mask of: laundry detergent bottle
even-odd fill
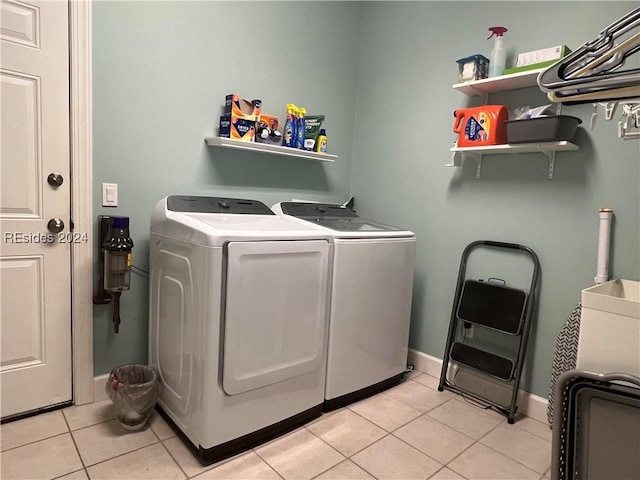
[[[495,36],[495,40],[493,49],[490,54],[489,71],[489,78],[499,76],[503,74],[505,68],[506,58],[506,52],[503,43],[503,34],[508,31],[506,27],[498,26],[496,27],[490,27],[489,29],[492,33],[488,39],[490,39]]]
[[[316,141],[316,150],[314,151],[321,153],[327,153],[327,140],[326,131],[325,129],[321,129]]]
[[[508,112],[505,106],[501,105],[484,105],[484,106],[459,109],[454,112],[455,119],[453,129],[453,131],[459,135],[457,142],[457,147],[471,147],[506,144],[506,128],[505,121],[508,120]]]

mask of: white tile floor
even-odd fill
[[[146,429],[136,432],[127,432],[115,421],[110,401],[64,409],[5,424],[0,428],[1,464],[0,478],[5,479],[185,479],[435,479],[548,479],[551,462],[551,430],[546,425],[524,416],[511,426],[502,415],[470,405],[452,392],[437,392],[437,379],[414,371],[403,383],[373,397],[328,414],[284,436],[221,463],[202,466],[182,440],[155,411]]]

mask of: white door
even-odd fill
[[[0,73],[1,111],[0,239],[1,417],[5,417],[69,401],[72,397],[71,347],[71,297],[70,250],[73,239],[70,232],[68,3],[64,1],[1,0],[1,69]],[[60,219],[65,226],[58,235],[47,227],[51,219]],[[47,180],[51,173],[62,179],[62,184],[57,186],[54,178]]]

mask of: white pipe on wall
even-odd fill
[[[599,216],[600,220],[599,227],[598,253],[597,260],[597,269],[596,276],[594,280],[596,284],[601,284],[608,281],[609,277],[608,271],[609,267],[610,226],[614,210],[603,208],[599,210]]]

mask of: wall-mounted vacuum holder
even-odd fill
[[[99,215],[98,219],[99,227],[99,278],[96,292],[93,300],[93,304],[109,304],[113,298],[113,320],[115,333],[119,332],[120,317],[119,304],[121,292],[130,289],[130,272],[131,274],[133,240],[129,237],[129,217],[119,216],[109,216]]]

